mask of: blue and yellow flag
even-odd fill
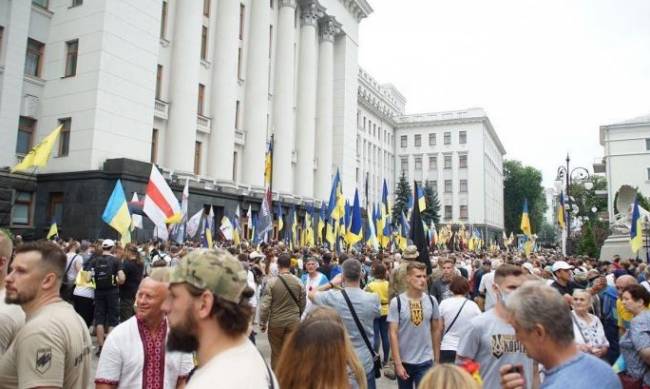
[[[525,235],[529,237],[532,236],[530,221],[529,216],[527,199],[525,199],[524,202],[523,210],[522,214],[520,227],[522,231]]]
[[[417,200],[419,207],[420,212],[422,212],[426,210],[426,202],[424,192],[422,188],[421,187],[417,187]]]
[[[345,239],[348,246],[352,246],[361,240],[363,236],[362,228],[361,211],[359,201],[358,190],[359,189],[355,190],[355,195],[353,205],[351,211],[350,223],[347,232]]]
[[[329,201],[327,214],[330,219],[334,221],[337,221],[345,216],[345,201],[342,190],[342,185],[340,179],[339,171],[338,170],[333,180],[332,185]]]
[[[123,236],[130,233],[129,227],[130,228],[132,220],[129,211],[121,181],[118,179],[111,195],[109,198],[102,215],[103,220]]]
[[[291,242],[292,248],[297,246],[299,242],[299,237],[297,233],[297,229],[298,225],[297,216],[295,207],[292,206],[291,213]]]
[[[319,217],[317,225],[316,234],[316,243],[320,245],[323,241],[323,229],[325,228],[326,218],[326,206],[324,201],[322,201],[321,206],[319,212]]]
[[[639,200],[636,196],[633,208],[631,225],[630,232],[630,240],[631,248],[633,253],[637,253],[643,245],[643,232],[642,221],[640,215]]]
[[[369,209],[367,220],[368,224],[368,235],[369,233],[368,239],[366,242],[367,246],[377,250],[379,246],[375,230],[376,208],[375,204],[373,204],[372,214]]]
[[[384,248],[387,248],[390,242],[391,234],[392,234],[391,227],[391,222],[390,217],[391,211],[388,199],[388,189],[386,180],[384,178],[383,182],[382,195],[382,200],[380,206],[380,221],[377,226],[377,232],[379,239],[380,246]]]
[[[560,194],[557,212],[557,220],[560,227],[563,231],[566,227],[565,214],[564,199],[563,192],[560,193]]]
[[[277,204],[278,224],[278,237],[284,226],[283,215],[283,209],[281,203],[278,202]]]

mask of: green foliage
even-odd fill
[[[596,212],[607,211],[607,198],[605,197],[596,195],[596,191],[602,191],[607,189],[607,183],[605,177],[593,175],[591,179],[593,186],[590,190],[586,190],[584,181],[573,182],[570,187],[570,194],[573,199],[571,203],[578,206],[578,214],[572,214],[572,217],[577,216],[587,217],[591,219],[597,216],[590,210],[595,206],[597,210]]]
[[[576,243],[576,255],[586,255],[593,258],[599,258],[600,254],[600,249],[608,235],[608,226],[607,222],[596,220],[588,220],[583,224],[580,236]]]
[[[392,208],[392,216],[393,224],[398,223],[401,219],[402,210],[406,215],[408,207],[408,199],[412,194],[412,189],[403,171],[396,188],[395,193],[395,202]]]
[[[425,186],[424,191],[427,207],[421,214],[424,222],[428,225],[432,220],[435,225],[438,225],[440,220],[440,203],[437,195],[437,191],[434,191],[430,186]]]
[[[551,246],[555,243],[556,239],[556,230],[554,226],[546,222],[544,222],[538,232],[537,231],[538,240],[542,245],[547,246]]]
[[[523,166],[520,161],[512,160],[507,160],[503,162],[504,174],[504,218],[506,231],[521,232],[520,228],[521,216],[523,208],[524,198],[528,200],[529,217],[531,222],[532,233],[534,234],[541,228],[544,219],[543,215],[547,208],[542,183],[542,175],[541,171],[530,166]]]

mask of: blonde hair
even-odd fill
[[[470,374],[461,368],[452,364],[438,364],[427,372],[422,379],[417,389],[480,389],[481,387],[471,376]]]

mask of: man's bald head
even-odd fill
[[[616,287],[619,292],[619,294],[622,293],[622,290],[631,285],[633,285],[638,283],[636,279],[632,276],[630,275],[623,275],[616,279],[615,283]]]
[[[153,277],[148,277],[143,279],[140,284],[136,296],[136,316],[141,320],[152,325],[157,325],[164,316],[162,308],[168,294],[169,283],[162,278],[162,274],[152,273]]]

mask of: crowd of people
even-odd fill
[[[362,249],[334,252],[322,247],[292,248],[280,241],[260,244],[221,242],[213,249],[162,242],[131,243],[124,246],[110,239],[94,242],[69,240],[26,242],[0,231],[0,388],[60,387],[65,388],[199,388],[375,388],[380,376],[395,380],[397,388],[590,388],[650,388],[650,268],[643,261],[614,258],[607,262],[585,257],[565,257],[553,249],[528,255],[512,251],[454,252],[431,250],[429,273],[414,245],[400,251]],[[254,345],[261,335],[268,338],[271,354],[268,362]],[[92,357],[98,358],[97,369],[92,369]]]

